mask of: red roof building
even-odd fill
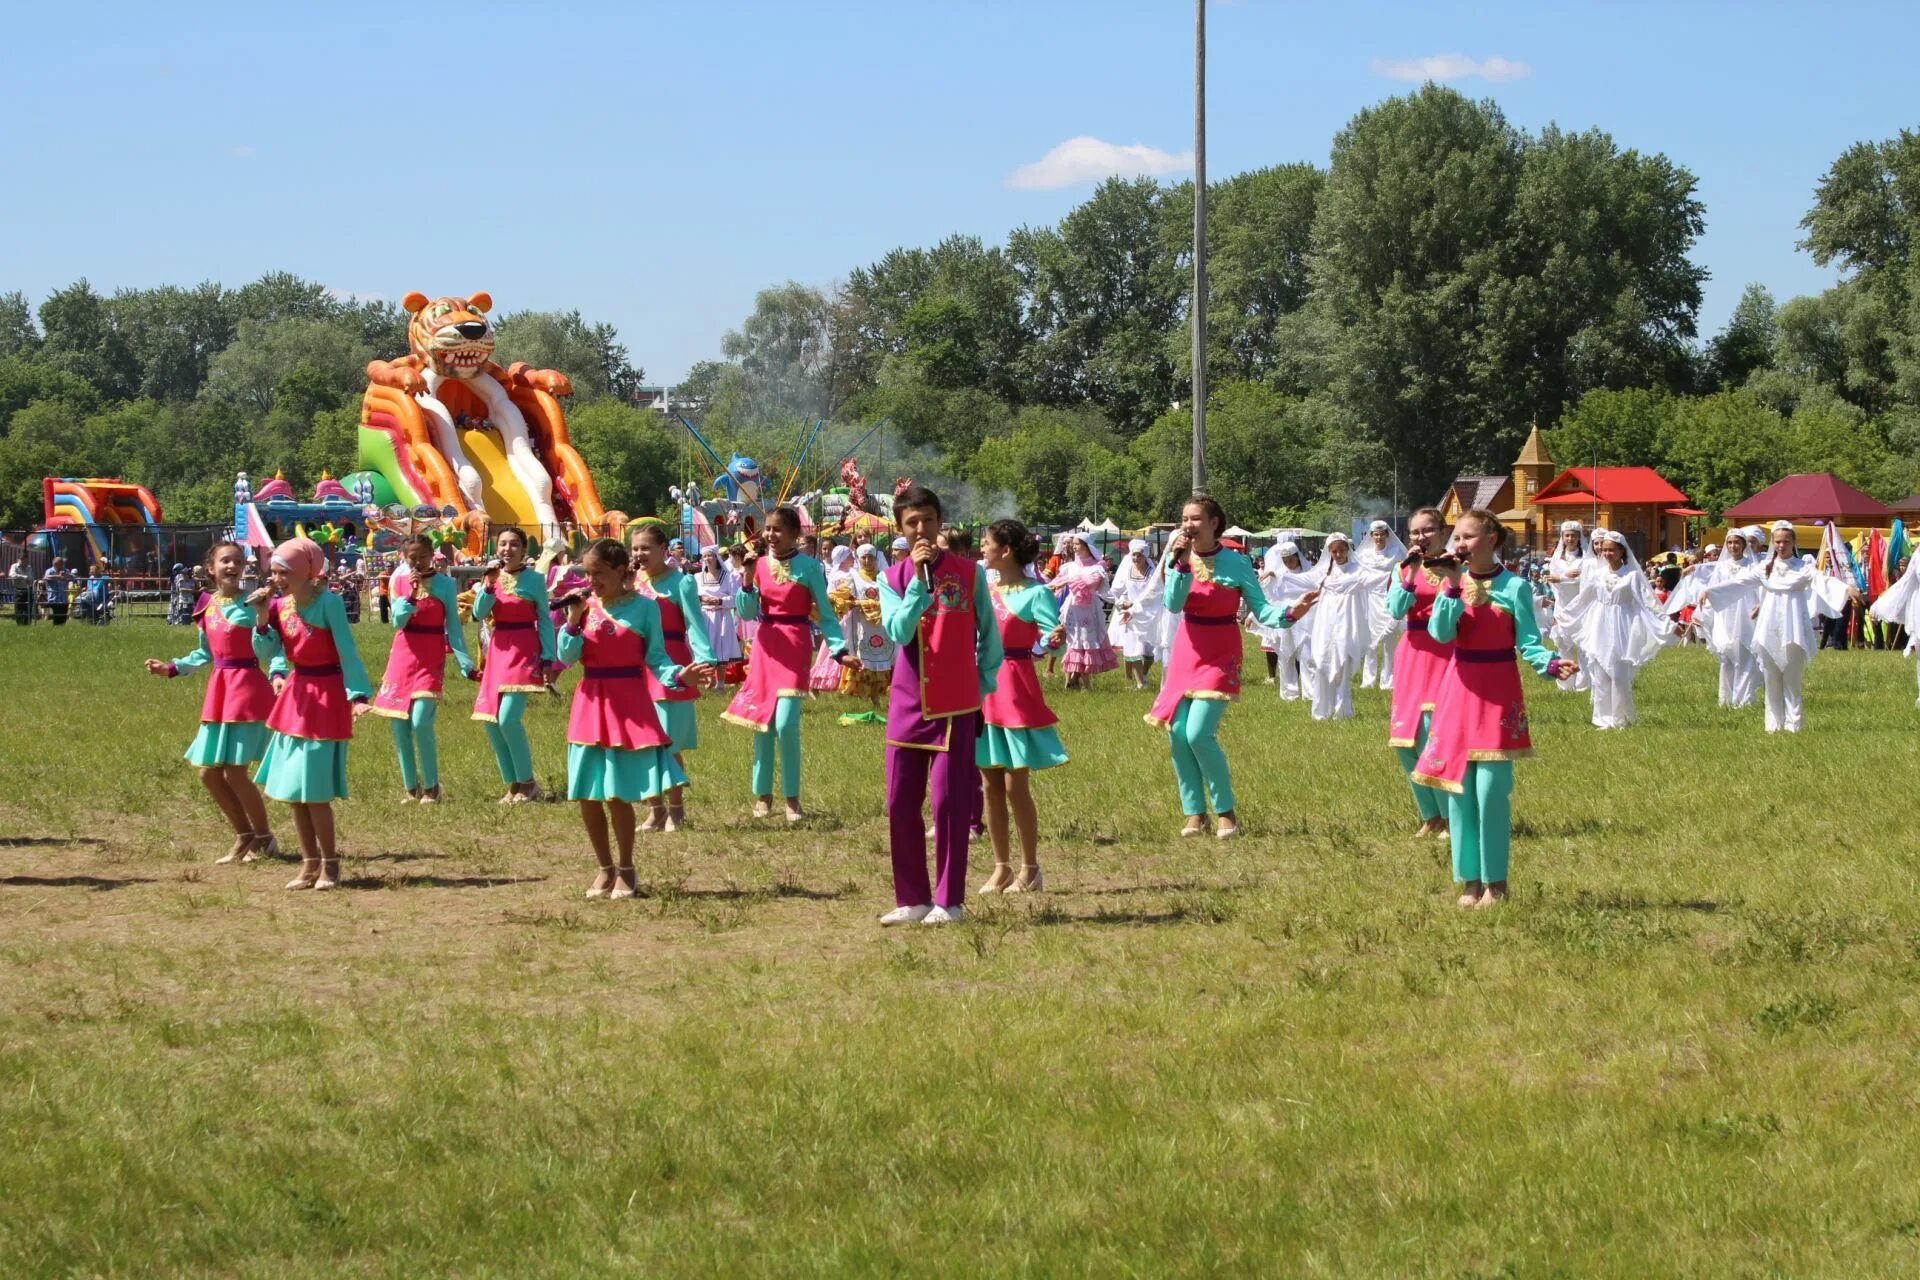
[[[1687,505],[1687,497],[1650,467],[1574,467],[1562,471],[1538,491],[1526,512],[1525,540],[1540,547],[1552,545],[1561,521],[1575,519],[1589,528],[1604,527],[1623,534],[1641,558],[1687,543],[1686,519],[1705,514]]]
[[[1845,526],[1887,527],[1895,517],[1895,510],[1828,473],[1791,474],[1723,513],[1728,522],[1760,522],[1786,519],[1800,525],[1822,521]]]

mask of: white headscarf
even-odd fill
[[[1562,522],[1551,556],[1548,560],[1549,571],[1557,574],[1565,572],[1567,568],[1577,568],[1591,553],[1591,542],[1581,523],[1575,519]],[[1580,546],[1578,551],[1570,553],[1564,548],[1564,536],[1568,531],[1580,534]]]
[[[1354,549],[1353,559],[1357,560],[1362,570],[1376,575],[1383,571],[1390,575],[1406,557],[1407,549],[1397,534],[1385,520],[1374,520],[1367,534]],[[1379,532],[1386,532],[1388,536],[1384,547],[1376,547],[1372,535]]]

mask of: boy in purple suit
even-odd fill
[[[984,695],[994,689],[1003,654],[986,575],[974,561],[941,550],[936,543],[944,514],[934,492],[915,484],[896,497],[893,514],[910,553],[887,570],[879,590],[882,628],[900,650],[893,671],[886,731],[886,798],[897,907],[881,917],[881,924],[944,924],[962,920],[969,830],[979,779],[974,753]],[[922,814],[930,777],[937,883],[929,885]]]

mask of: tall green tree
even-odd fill
[[[589,325],[578,310],[563,312],[522,311],[507,314],[497,322],[495,359],[503,365],[522,360],[535,367],[555,369],[569,376],[576,404],[609,397],[628,403],[644,380],[644,372],[632,364],[629,353],[612,326],[603,322]]]

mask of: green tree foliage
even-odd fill
[[[670,507],[666,491],[679,480],[683,431],[669,427],[659,414],[606,397],[579,406],[568,414],[570,439],[591,471],[604,507],[634,516],[662,513]]]
[[[340,475],[355,468],[358,405],[368,359],[405,353],[407,316],[386,301],[343,298],[320,284],[275,272],[235,290],[212,283],[130,290],[103,297],[84,279],[52,294],[35,310],[19,292],[0,293],[0,526],[21,527],[41,519],[40,478],[50,474],[116,475],[148,486],[160,497],[168,520],[217,520],[230,514],[232,477],[241,469],[263,477],[282,470],[298,489],[308,488],[324,473]],[[628,393],[639,378],[612,329],[577,316],[524,313],[511,319],[504,357],[520,342],[530,358],[567,372],[586,399]]]
[[[1214,389],[1208,401],[1206,456],[1210,490],[1235,522],[1247,527],[1264,526],[1275,508],[1305,508],[1324,501],[1334,476],[1325,444],[1331,433],[1322,408],[1258,382],[1227,382]],[[1172,519],[1191,490],[1190,480],[1192,419],[1190,406],[1164,413],[1133,443],[1132,452],[1142,469],[1144,515],[1154,519]]]
[[[574,403],[580,404],[610,396],[626,404],[644,381],[644,372],[632,364],[626,346],[619,342],[615,329],[607,323],[589,324],[577,310],[563,313],[524,311],[504,315],[497,324],[495,360],[505,366],[520,360],[534,367],[559,370],[567,375],[573,387]]]
[[[1771,293],[1756,282],[1746,287],[1725,328],[1708,344],[1701,372],[1708,389],[1729,389],[1742,385],[1756,372],[1772,368],[1779,330],[1778,307]]]
[[[1319,203],[1312,260],[1315,304],[1332,330],[1326,386],[1402,461],[1416,491],[1437,492],[1459,471],[1505,467],[1532,420],[1552,424],[1564,406],[1592,388],[1685,383],[1703,272],[1685,256],[1704,223],[1691,175],[1664,159],[1621,150],[1603,133],[1567,134],[1551,127],[1533,139],[1511,127],[1495,106],[1433,85],[1362,113],[1336,138],[1331,169]]]

